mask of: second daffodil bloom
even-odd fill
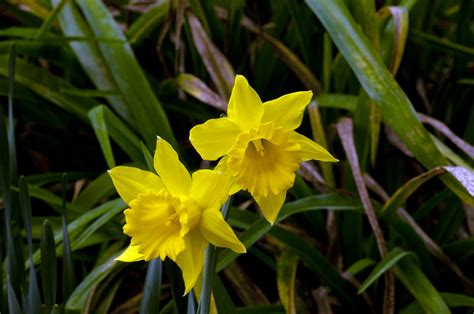
[[[154,158],[154,168],[159,175],[132,167],[118,166],[109,171],[118,193],[130,208],[124,211],[126,223],[123,229],[125,234],[131,237],[131,245],[116,259],[121,261],[128,262],[143,260],[148,261],[159,257],[163,260],[167,257],[175,261],[182,271],[185,284],[185,295],[189,292],[195,284],[203,268],[205,251],[209,243],[216,246],[229,248],[238,253],[246,253],[246,248],[238,239],[221,214],[220,209],[227,199],[230,186],[229,179],[220,172],[208,170],[199,170],[190,175],[178,158],[177,154],[165,140],[158,138]]]
[[[195,126],[190,133],[190,141],[203,159],[212,160],[225,156],[219,163],[218,167],[233,177],[237,186],[241,189],[249,191],[259,206],[265,218],[271,223],[275,221],[284,202],[287,190],[293,186],[295,178],[295,172],[299,167],[302,161],[313,159],[322,161],[333,162],[338,161],[327,150],[313,141],[295,131],[302,121],[304,110],[311,100],[312,96],[312,91],[297,92],[285,95],[277,99],[262,103],[261,99],[243,76],[237,75],[228,105],[227,117],[209,120],[203,124]]]

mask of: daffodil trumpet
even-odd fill
[[[291,93],[276,99],[262,103],[261,99],[243,76],[237,75],[228,105],[227,116],[217,119],[212,119],[191,129],[190,134],[190,141],[204,160],[216,160],[221,158],[216,169],[225,173],[234,180],[230,193],[234,193],[240,190],[247,190],[253,197],[259,206],[265,218],[271,223],[275,221],[286,197],[287,190],[293,186],[295,178],[295,173],[302,161],[313,159],[328,162],[338,161],[327,150],[313,141],[295,131],[300,125],[303,118],[304,110],[311,100],[313,92],[307,91]]]
[[[126,223],[123,228],[125,234],[131,237],[131,245],[116,259],[125,262],[132,262],[142,260],[149,261],[156,258],[163,260],[169,258],[178,264],[182,272],[185,285],[185,295],[193,288],[203,268],[205,251],[209,243],[219,247],[229,248],[235,252],[242,253],[246,252],[246,248],[238,239],[232,229],[223,218],[220,209],[225,202],[229,195],[230,183],[228,178],[220,172],[209,170],[199,170],[190,175],[169,143],[158,137],[154,159],[154,167],[157,174],[131,167],[120,166],[111,169],[109,173],[120,196],[130,207],[124,211]]]

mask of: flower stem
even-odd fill
[[[216,247],[210,244],[206,250],[203,279],[203,283],[199,306],[197,312],[200,314],[209,314],[211,296],[212,290],[213,278],[215,273],[216,257]],[[232,202],[232,196],[230,196],[222,207],[221,211],[224,218],[225,219]]]

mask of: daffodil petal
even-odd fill
[[[290,139],[298,143],[301,147],[301,156],[304,161],[309,160],[316,160],[328,162],[337,162],[338,160],[331,155],[325,148],[308,138],[294,131],[289,134]]]
[[[241,188],[235,181],[235,179],[230,170],[228,167],[227,160],[228,162],[228,156],[224,156],[218,163],[214,169],[216,171],[221,172],[225,175],[226,175],[230,183],[230,188],[228,194],[232,195],[236,193],[241,190]]]
[[[123,166],[119,166],[108,171],[111,177],[115,187],[122,199],[128,204],[132,201],[137,198],[138,194],[150,190],[157,192],[166,188],[163,182],[158,176],[151,172],[142,170],[136,168]]]
[[[196,202],[201,208],[206,209],[212,207],[220,207],[227,199],[230,186],[229,179],[221,172],[210,170],[200,170],[193,173],[192,178],[192,185],[189,197]]]
[[[204,160],[215,160],[224,155],[228,152],[234,143],[236,138],[241,131],[239,127],[232,121],[225,117],[226,118],[213,119],[209,120],[202,124],[196,126],[191,129],[189,139],[194,147]]]
[[[228,106],[228,117],[244,131],[256,126],[260,123],[263,113],[263,106],[260,98],[254,89],[249,84],[245,77],[241,75],[236,75],[234,86],[231,95]]]
[[[200,230],[205,239],[215,246],[229,248],[234,251],[238,253],[246,253],[246,248],[240,241],[235,234],[232,229],[229,225],[224,219],[221,212],[216,208],[210,209],[203,211],[200,226]]]
[[[286,190],[277,195],[269,194],[265,197],[259,196],[254,196],[254,198],[261,210],[266,220],[272,224],[275,222],[281,208],[285,200],[286,196]]]
[[[139,246],[135,246],[129,245],[115,260],[121,261],[124,262],[132,262],[139,261],[144,259],[144,255],[139,252]]]
[[[296,129],[301,123],[303,118],[304,110],[311,100],[313,93],[310,91],[305,91],[301,92],[297,92],[288,94],[267,102],[263,103],[264,112],[262,119],[262,123],[273,121],[276,126],[286,128],[284,129],[292,130]]]
[[[140,194],[138,198],[130,203],[130,208],[124,211],[126,223],[123,228],[124,233],[131,237],[131,246],[139,246],[139,252],[143,254],[145,260],[148,261],[159,257],[163,260],[167,257],[176,261],[176,256],[185,250],[185,244],[183,238],[189,230],[189,214],[175,215],[176,209],[180,207],[179,198],[172,196],[166,192],[156,193],[149,191]]]
[[[161,178],[164,184],[170,193],[174,195],[186,195],[189,193],[191,186],[191,176],[184,166],[179,160],[177,154],[168,142],[159,137],[157,139],[156,150],[154,158],[154,167],[156,171]]]
[[[176,257],[176,262],[181,269],[185,285],[185,290],[184,295],[188,294],[189,292],[194,286],[203,268],[205,251],[208,243],[200,234],[199,230],[196,229],[192,231],[184,238],[185,242],[186,249],[182,252]]]

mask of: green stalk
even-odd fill
[[[203,279],[203,283],[200,302],[197,313],[201,314],[207,314],[209,313],[212,288],[213,279],[216,269],[216,247],[210,244],[206,250],[204,269]],[[225,219],[232,202],[233,197],[231,195],[224,204],[221,209],[222,214]]]

